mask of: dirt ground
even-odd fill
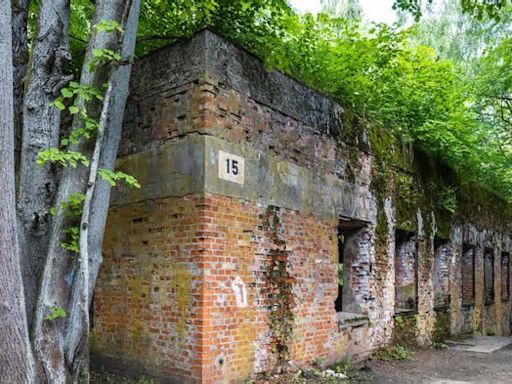
[[[414,352],[412,361],[389,362],[373,361],[367,363],[374,379],[370,380],[360,381],[358,383],[389,384],[464,384],[468,383],[475,384],[512,384],[512,345],[489,354],[459,351],[448,349],[444,350],[438,349],[429,349]]]
[[[326,383],[363,384],[512,384],[512,345],[490,353],[479,353],[453,350],[449,349],[423,349],[412,352],[412,360],[391,361],[387,362],[376,360],[370,360],[364,363],[363,368],[352,368],[348,373],[350,380],[341,380],[304,377],[304,373],[300,375],[294,374],[276,376],[261,380],[256,380],[256,384],[322,384]]]

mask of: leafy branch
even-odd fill
[[[136,178],[130,175],[120,171],[113,171],[99,167],[98,171],[98,175],[112,186],[116,186],[118,181],[124,181],[127,186],[134,188],[141,188],[141,186],[138,182]]]
[[[85,155],[79,152],[68,150],[61,150],[57,148],[49,148],[49,149],[38,152],[37,163],[39,165],[43,165],[49,162],[57,163],[63,166],[69,166],[73,168],[76,168],[78,164],[82,164],[84,166],[89,166],[90,162]]]

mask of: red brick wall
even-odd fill
[[[252,203],[228,197],[209,195],[205,200],[204,216],[207,220],[204,257],[205,277],[205,327],[211,331],[205,331],[205,382],[226,382],[232,379],[241,381],[254,372],[273,371],[310,363],[317,357],[331,362],[340,358],[340,348],[348,347],[348,335],[338,330],[334,308],[334,300],[337,293],[335,254],[337,250],[336,223],[323,222],[310,216],[304,216],[294,211]],[[242,281],[247,294],[247,306],[237,302],[233,282]]]
[[[337,294],[336,269],[337,241],[336,237],[337,223],[326,222],[288,210],[262,205],[228,197],[208,195],[166,199],[117,207],[111,210],[105,242],[105,258],[94,300],[93,350],[99,359],[155,375],[167,375],[181,381],[212,383],[244,380],[252,373],[291,368],[310,363],[317,357],[333,363],[345,354],[364,355],[368,350],[366,328],[350,332],[350,328],[339,330],[333,303]],[[245,295],[237,302],[237,290]]]
[[[178,383],[185,383],[187,378],[200,379],[201,372],[203,321],[202,306],[203,296],[201,255],[204,251],[204,243],[200,236],[205,224],[200,219],[204,200],[197,195],[154,201],[148,201],[111,208],[105,236],[104,259],[94,297],[94,323],[91,348],[98,365],[106,365],[112,368],[118,367],[123,373],[139,374],[143,372],[175,379]]]

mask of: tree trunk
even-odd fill
[[[79,374],[87,349],[86,347],[89,337],[89,302],[88,298],[89,268],[88,234],[89,228],[89,224],[88,220],[91,209],[91,201],[97,176],[100,156],[103,142],[105,128],[112,96],[113,84],[112,76],[108,83],[108,87],[105,96],[98,129],[94,151],[92,157],[82,214],[80,223],[79,254],[78,268],[74,278],[70,302],[70,312],[69,323],[66,336],[66,359],[72,366],[72,371],[75,375]]]
[[[122,64],[115,68],[109,81],[101,115],[99,131],[96,139],[82,215],[80,229],[80,263],[78,273],[73,286],[71,302],[72,306],[70,315],[67,339],[67,360],[75,362],[74,372],[79,372],[79,368],[83,363],[87,349],[83,347],[89,336],[89,309],[99,268],[102,260],[102,244],[109,204],[111,185],[98,176],[98,168],[113,170],[119,144],[126,101],[129,89],[129,82],[135,46],[140,6],[140,0],[133,0],[123,36],[121,52]]]
[[[14,101],[14,121],[15,143],[15,169],[18,170],[20,157],[23,116],[23,99],[27,61],[28,57],[27,30],[27,23],[29,0],[12,0],[12,34],[13,56],[13,67],[14,89],[13,95]]]
[[[29,326],[32,322],[43,267],[48,248],[51,217],[48,210],[53,204],[56,185],[55,174],[52,165],[37,166],[36,161],[39,151],[58,146],[60,126],[60,111],[50,104],[58,94],[61,88],[71,79],[63,74],[63,67],[70,58],[68,50],[69,0],[42,0],[39,7],[38,26],[32,47],[27,88],[23,106],[23,135],[22,139],[17,207],[18,219],[18,237],[20,248],[22,273],[25,289],[27,312]]]
[[[51,236],[41,286],[40,295],[36,310],[33,336],[34,348],[37,358],[42,364],[48,381],[52,383],[64,383],[66,379],[76,377],[76,370],[80,365],[80,361],[75,361],[75,354],[82,354],[84,339],[80,339],[79,345],[71,349],[66,345],[69,339],[66,328],[75,329],[75,324],[65,319],[58,319],[51,321],[46,320],[50,307],[57,307],[67,309],[69,313],[74,313],[79,295],[71,294],[74,285],[77,284],[80,267],[79,259],[61,247],[61,243],[66,241],[65,229],[77,225],[76,220],[64,215],[59,203],[68,201],[73,194],[85,192],[88,178],[88,168],[80,166],[75,169],[64,168],[57,193],[57,213],[53,220]],[[88,65],[93,55],[93,49],[101,49],[105,48],[117,50],[120,41],[117,33],[109,33],[93,30],[90,37],[81,77],[81,84],[98,88],[108,80],[110,71],[109,66],[103,66],[91,71]],[[103,20],[114,20],[123,25],[127,17],[130,3],[128,0],[101,0],[96,2],[95,13],[93,19],[93,25]],[[97,101],[84,103],[89,116],[94,118],[98,117],[102,105]],[[79,144],[72,146],[71,150],[86,154],[90,154],[90,144],[82,139]],[[75,116],[72,129],[78,129],[83,122]],[[81,332],[87,332],[86,326],[83,322]]]
[[[138,22],[140,12],[141,0],[133,0],[132,6],[123,38],[123,44],[121,53],[124,63],[115,72],[113,81],[114,85],[111,106],[108,112],[108,124],[105,131],[105,136],[100,159],[99,168],[114,170],[121,134],[126,102],[129,92],[129,85],[136,42]],[[102,261],[103,240],[110,200],[111,185],[101,178],[97,178],[91,205],[89,224],[90,229],[88,238],[89,256],[89,303],[91,302],[97,275]]]
[[[10,3],[3,0],[0,4],[0,197],[0,336],[0,380],[7,383],[24,384],[34,382],[34,364],[28,334],[28,329],[25,310],[24,293],[19,260],[18,244],[16,234],[15,178],[14,159],[14,125],[13,92],[11,11]]]

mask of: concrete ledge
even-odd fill
[[[237,144],[206,135],[205,163],[207,167],[205,173],[205,191],[216,194],[225,195],[296,210],[306,214],[311,214],[319,217],[337,220],[342,216],[373,223],[376,221],[375,212],[375,201],[367,186],[353,184],[342,180],[332,175],[325,175],[293,164],[264,152],[258,151],[248,144]],[[244,185],[237,184],[218,178],[218,155],[221,150],[245,158],[245,180]]]
[[[117,188],[113,190],[112,204],[116,205],[175,196],[182,196],[193,193],[212,193],[295,210],[321,218],[337,220],[340,216],[347,217],[375,224],[375,201],[367,186],[351,184],[332,175],[324,175],[296,165],[264,152],[256,150],[249,144],[237,144],[206,135],[189,135],[174,143],[168,143],[154,149],[148,150],[121,158],[118,162],[118,168],[136,177],[143,187],[141,189]],[[219,154],[220,150],[245,159],[245,179],[243,185],[219,178]]]
[[[353,313],[345,312],[337,312],[336,315],[336,319],[340,331],[369,325],[369,320],[367,316],[362,314]]]
[[[174,196],[182,196],[193,193],[202,193],[204,185],[204,137],[199,135],[190,135],[176,142],[164,144],[157,148],[126,156],[118,160],[117,167],[122,170],[136,177],[143,188],[137,189],[128,188],[122,185],[112,190],[111,205],[119,205],[152,199],[164,198]]]

